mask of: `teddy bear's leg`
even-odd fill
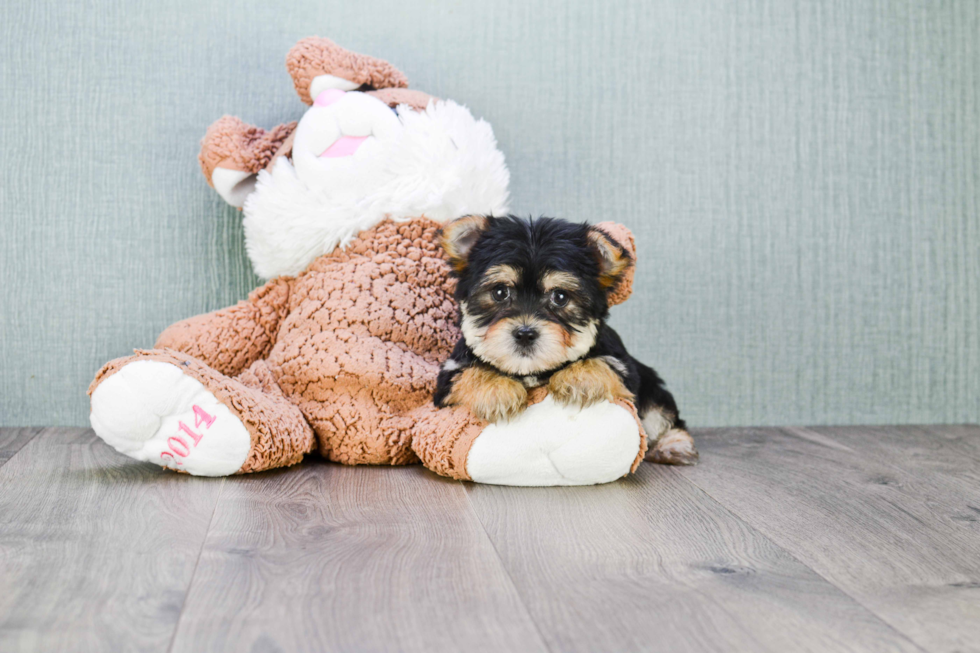
[[[280,324],[288,313],[292,279],[280,277],[269,281],[263,286],[252,291],[247,298],[232,306],[182,320],[167,327],[158,337],[153,349],[177,350],[227,376],[237,376],[258,360],[265,358],[273,347]]]
[[[91,424],[96,433],[117,450],[133,458],[195,475],[219,476],[256,471],[295,464],[314,447],[313,432],[298,409],[282,395],[264,361],[256,361],[237,378],[227,377],[190,356],[171,350],[138,351],[134,356],[110,362],[100,371],[89,390],[91,397]]]
[[[348,465],[402,465],[418,463],[411,447],[410,435],[412,420],[403,413],[394,408],[384,397],[387,389],[380,384],[375,387],[350,387],[342,383],[323,401],[304,401],[303,408],[316,428],[317,452],[328,460]]]
[[[475,417],[468,409],[458,406],[438,408],[429,402],[413,411],[410,415],[414,422],[411,432],[411,441],[414,452],[427,468],[440,475],[461,480],[473,480],[467,470],[467,458],[473,443],[486,427],[488,423]]]
[[[366,334],[354,335],[346,328],[325,328],[315,335],[315,345],[300,355],[286,354],[279,364],[281,389],[296,403],[314,429],[319,454],[329,460],[345,464],[401,465],[419,462],[411,447],[412,413],[419,405],[431,403],[438,367],[436,361],[429,361],[393,339],[406,336],[404,331],[388,340]],[[348,306],[339,301],[334,305],[340,307],[333,319],[360,320],[360,307]],[[390,297],[382,293],[396,307],[402,300],[395,291]],[[310,320],[319,320],[324,315],[318,312]]]
[[[437,409],[427,405],[416,412],[418,422],[413,431],[413,447],[424,464],[436,473],[455,478],[490,484],[525,486],[587,485],[611,482],[635,470],[646,451],[646,437],[631,403],[625,401],[601,402],[585,409],[559,405],[549,396],[538,395],[523,413],[510,421],[487,424],[476,419],[463,407]]]
[[[226,115],[212,124],[202,140],[199,161],[207,182],[231,205],[240,208],[254,188],[257,173],[268,166],[275,158],[289,153],[296,122],[279,125],[268,131],[246,123],[236,117]]]

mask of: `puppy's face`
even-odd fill
[[[631,261],[623,248],[604,232],[587,225],[546,218],[529,221],[513,217],[502,218],[471,216],[452,222],[443,231],[443,243],[458,280],[456,296],[462,315],[462,331],[467,344],[479,358],[507,373],[524,376],[548,371],[584,356],[595,343],[597,328],[608,312],[607,295]]]

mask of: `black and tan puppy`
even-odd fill
[[[436,406],[463,405],[490,422],[513,417],[526,408],[527,389],[546,384],[556,402],[584,407],[600,401],[621,398],[633,400],[652,445],[647,459],[672,464],[694,464],[699,457],[673,397],[655,371],[629,355],[617,333],[605,323],[608,313],[608,295],[632,261],[624,248],[605,232],[593,226],[549,218],[526,220],[515,217],[465,216],[443,228],[443,244],[458,281],[456,296],[459,305],[462,336],[439,374],[435,399]]]

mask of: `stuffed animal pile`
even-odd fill
[[[295,464],[312,452],[343,464],[401,465],[420,462],[439,475],[479,482],[514,485],[576,485],[610,482],[634,470],[645,454],[648,439],[629,401],[603,402],[582,410],[554,403],[543,387],[529,394],[529,408],[512,421],[486,424],[461,407],[436,409],[432,401],[436,375],[458,337],[449,269],[436,237],[441,223],[466,214],[504,214],[507,210],[509,175],[490,126],[458,104],[409,89],[405,76],[387,62],[347,51],[327,39],[311,38],[296,43],[286,61],[300,99],[310,107],[300,121],[264,130],[228,116],[211,125],[202,143],[200,162],[207,180],[228,203],[243,208],[247,250],[257,274],[271,280],[234,306],[173,324],[160,335],[154,348],[106,363],[90,386],[92,427],[106,442],[127,456],[191,474],[216,476],[259,471]],[[627,228],[607,222],[601,226],[633,253],[633,240]],[[626,300],[633,277],[628,274],[612,294],[611,305]]]

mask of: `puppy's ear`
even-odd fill
[[[456,219],[445,226],[441,231],[441,244],[449,257],[450,264],[457,273],[461,273],[467,266],[470,252],[488,225],[487,217],[473,215]]]
[[[602,229],[592,226],[587,233],[590,246],[599,265],[599,279],[602,286],[608,290],[615,287],[632,262],[630,255],[623,246]]]

